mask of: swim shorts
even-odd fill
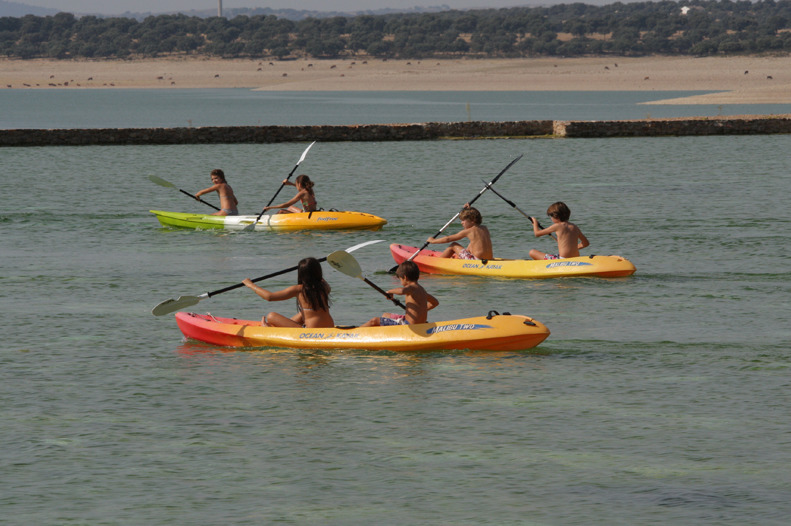
[[[380,317],[380,326],[408,325],[405,315],[387,313]]]
[[[470,252],[465,248],[456,254],[457,259],[472,260],[478,259]]]
[[[227,216],[235,216],[239,215],[238,212],[238,210],[234,210],[222,209],[222,211],[226,213]]]
[[[557,255],[547,253],[544,257],[545,260],[548,260],[563,259]]]

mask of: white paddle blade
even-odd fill
[[[205,294],[201,296],[181,296],[177,299],[168,299],[155,306],[152,310],[152,314],[156,316],[160,316],[174,312],[198,304],[200,300],[207,297]]]
[[[327,260],[330,265],[337,270],[349,276],[362,279],[362,272],[359,264],[354,257],[347,253],[346,251],[340,250],[341,251],[336,251],[327,256]]]
[[[309,145],[304,151],[299,160],[297,163],[297,165],[301,164],[301,163],[305,158],[308,152],[311,148],[316,142],[315,140],[314,142]]]
[[[370,245],[384,241],[385,240],[374,240],[370,241],[364,242],[354,246],[345,249],[345,252],[349,253],[357,250],[366,246]]]

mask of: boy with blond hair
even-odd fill
[[[489,231],[487,227],[482,225],[482,216],[478,210],[468,206],[459,215],[464,229],[456,233],[440,238],[429,237],[427,243],[452,243],[442,253],[440,257],[447,258],[453,257],[470,260],[477,259],[493,259],[493,249]],[[469,239],[469,243],[466,248],[455,242],[465,238]]]

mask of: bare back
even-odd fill
[[[417,283],[412,282],[401,288],[400,293],[397,288],[389,292],[397,294],[403,294],[405,298],[406,313],[405,311],[406,320],[409,324],[426,323],[427,319],[427,313],[429,309],[429,303],[431,303],[432,308],[438,304],[437,300],[427,292],[422,286]]]
[[[477,258],[480,259],[493,259],[493,249],[490,234],[488,228],[482,225],[476,225],[465,230],[466,236],[470,241],[467,250]]]
[[[552,225],[546,230],[552,230],[557,234],[558,251],[558,255],[563,258],[576,257],[580,255],[579,249],[589,245],[587,240],[580,230],[575,224],[568,222],[560,222]]]
[[[299,310],[303,317],[303,326],[307,328],[319,328],[334,327],[334,321],[328,309],[312,309],[309,304],[307,299],[302,292],[302,285],[298,285],[299,289],[299,293],[297,299]],[[330,287],[327,285],[328,291]]]

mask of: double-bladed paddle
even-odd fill
[[[471,200],[467,202],[471,206],[486,190],[490,189],[495,182],[514,164],[523,157],[523,154],[517,157],[513,160],[495,177]],[[432,237],[436,237],[440,234],[452,223],[457,219],[461,212],[460,210]],[[406,261],[410,261],[419,254],[419,252],[426,248],[430,243],[425,241],[424,245],[411,255]],[[397,270],[398,266],[396,265],[389,270],[390,273],[394,273]]]
[[[204,293],[197,296],[181,296],[177,299],[169,299],[162,302],[155,306],[152,310],[152,314],[156,316],[160,316],[171,313],[184,308],[190,307],[197,304],[202,300],[237,288],[244,287],[243,283],[236,284],[214,291]],[[299,266],[294,266],[263,276],[250,280],[256,282],[274,277],[297,270]],[[359,249],[365,246],[380,242],[383,240],[371,240],[346,249],[348,253]],[[327,261],[328,257],[324,257],[317,260],[320,262]]]
[[[357,278],[362,280],[376,290],[392,301],[396,305],[406,310],[406,307],[397,299],[363,276],[360,265],[354,257],[346,251],[341,250],[332,253],[326,258],[328,263],[337,270],[351,277]]]
[[[310,149],[317,141],[314,141],[305,149],[300,158],[294,167],[288,175],[285,181],[288,181],[294,173],[299,165],[305,158],[307,154]],[[273,196],[265,206],[260,213],[253,224],[254,225],[259,222],[265,211],[266,207],[270,206],[285,185],[285,182],[283,182]]]
[[[148,175],[148,178],[154,183],[164,187],[176,189],[188,196],[209,206],[219,211],[221,209],[214,205],[182,189],[178,188],[173,184],[157,176],[153,175]]]

